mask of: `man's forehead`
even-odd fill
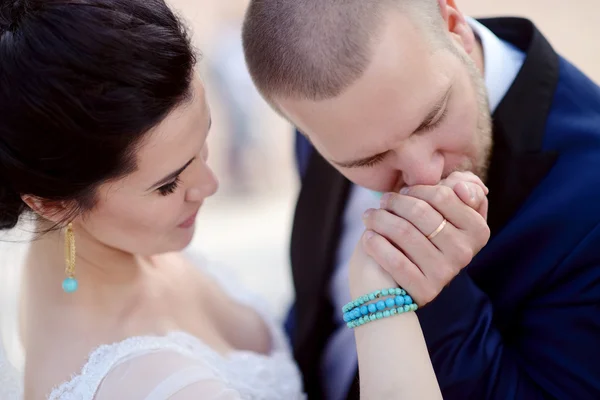
[[[423,118],[428,113],[450,81],[449,73],[440,62],[436,54],[432,53],[418,31],[408,24],[399,27],[390,25],[379,39],[374,51],[372,60],[364,74],[354,82],[340,95],[334,98],[318,101],[294,99],[279,99],[277,104],[286,116],[318,146],[325,152],[331,152],[330,157],[336,159],[365,156],[375,151],[385,149],[387,142],[396,135],[410,134],[410,128],[416,128]]]
[[[386,146],[386,141],[397,135],[410,134],[419,124],[443,94],[446,83],[416,90],[404,90],[400,88],[401,83],[391,81],[374,90],[357,90],[352,93],[348,91],[337,98],[322,101],[292,100],[281,101],[280,106],[292,122],[318,146],[329,148],[335,145],[332,151],[344,157],[361,155]],[[358,151],[356,146],[360,147],[360,154],[353,154]]]

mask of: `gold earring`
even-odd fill
[[[65,271],[67,278],[63,281],[62,286],[63,290],[67,293],[72,293],[76,291],[78,287],[78,283],[75,277],[75,261],[76,257],[75,238],[73,230],[72,223],[68,223],[65,233],[65,256],[66,262]]]

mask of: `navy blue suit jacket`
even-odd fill
[[[466,269],[429,305],[417,311],[441,389],[446,400],[483,399],[599,399],[600,392],[600,88],[567,61],[556,54],[538,30],[527,20],[508,18],[482,20],[495,34],[522,49],[527,55],[524,66],[494,115],[494,143],[488,179],[490,208],[488,220],[492,233],[491,240]],[[303,185],[298,201],[292,237],[291,255],[297,300],[287,324],[294,346],[294,353],[303,373],[305,388],[311,398],[321,398],[319,364],[327,338],[333,330],[332,308],[327,295],[349,183],[314,151],[302,136],[298,135],[296,146]],[[347,398],[358,399],[357,385],[352,386]]]

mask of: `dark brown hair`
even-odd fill
[[[95,204],[95,190],[99,184],[122,176],[135,169],[135,147],[149,130],[162,121],[171,110],[188,99],[196,59],[188,37],[181,23],[162,0],[3,0],[0,6],[0,229],[12,228],[28,208],[21,198],[26,194],[44,200],[74,204],[74,212],[85,212]]]

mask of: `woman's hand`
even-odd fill
[[[369,293],[373,291],[397,286],[396,282],[389,273],[382,268],[365,250],[364,245],[366,243],[364,233],[361,239],[356,246],[349,265],[349,278],[351,295],[353,299]]]

